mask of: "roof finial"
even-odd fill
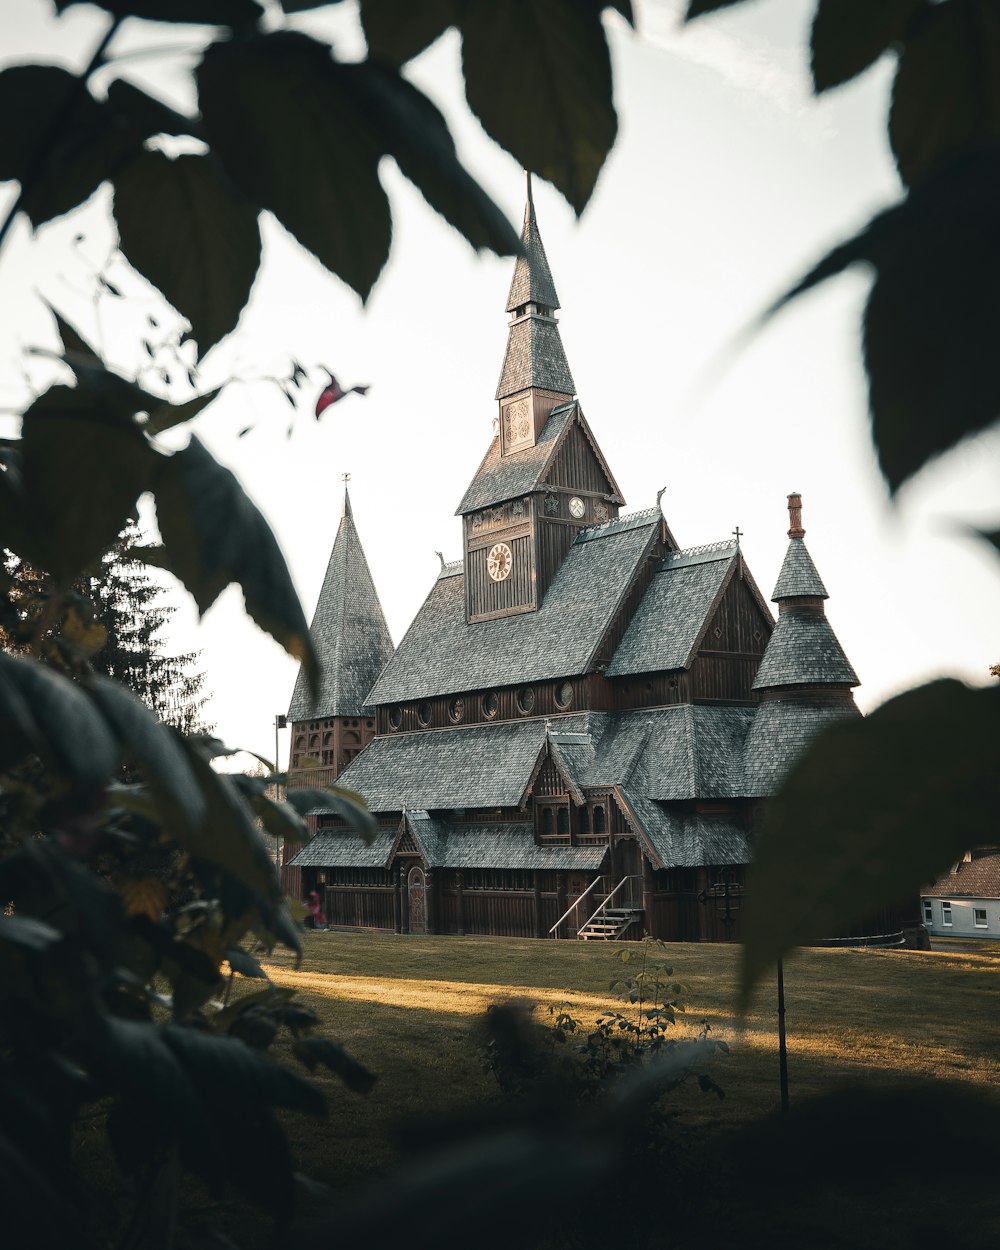
[[[435,551],[435,554],[439,557],[441,572],[445,569],[446,564],[444,556],[442,551]]]
[[[740,539],[743,535],[744,532],[739,529],[738,523],[732,532],[736,540],[736,546],[739,547]]]
[[[798,492],[793,492],[787,495],[787,503],[790,521],[790,526],[788,533],[788,538],[804,538],[805,532],[802,523],[802,498]]]
[[[345,472],[341,475],[344,486],[344,496],[342,510],[342,517],[352,517],[353,515],[348,492],[347,484],[351,479],[351,473]]]
[[[657,491],[656,500],[656,507],[662,511],[661,504],[661,500],[667,489],[667,486],[664,486]]]
[[[530,169],[525,169],[526,179],[526,193],[527,203],[533,206],[532,175]]]

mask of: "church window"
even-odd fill
[[[389,727],[393,730],[399,730],[402,724],[402,707],[396,706],[389,711],[388,718]]]
[[[572,683],[568,681],[562,683],[556,688],[555,699],[558,708],[565,709],[572,705],[574,692]]]
[[[569,835],[569,813],[567,807],[559,807],[557,814],[557,833],[560,835]]]
[[[585,836],[590,833],[590,816],[588,807],[584,806],[579,810],[579,831],[581,835]]]
[[[499,709],[499,697],[496,691],[492,691],[483,696],[481,705],[483,714],[487,719],[492,719],[496,717]]]
[[[306,743],[305,735],[299,735],[295,740],[295,749],[300,751],[305,749]]]
[[[324,735],[323,740],[324,746],[328,746],[332,745],[334,736],[333,733],[328,731]]]
[[[365,724],[366,728],[370,730],[374,728],[374,720],[366,720]]]
[[[310,750],[314,749],[319,747],[319,733],[314,733],[310,735],[309,742],[309,746]]]
[[[422,701],[417,708],[417,714],[418,720],[421,726],[426,727],[431,724],[432,714],[432,704],[428,701]]]
[[[325,750],[322,754],[322,764],[326,766],[332,765],[334,762],[334,752],[331,750]]]
[[[453,722],[458,723],[463,719],[465,707],[464,699],[460,698],[454,698],[449,705],[449,717]]]
[[[542,809],[542,832],[543,836],[551,836],[554,832],[554,817],[551,807],[546,807]]]
[[[593,830],[595,834],[604,834],[606,831],[606,822],[605,809],[603,805],[595,805],[593,813]]]
[[[524,687],[518,692],[517,699],[517,704],[519,711],[523,714],[527,715],[533,710],[535,702],[535,695],[534,690],[530,687]]]

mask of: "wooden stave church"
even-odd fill
[[[559,306],[528,185],[522,240],[508,298],[508,343],[497,391],[498,430],[457,511],[463,523],[464,559],[443,567],[398,649],[394,651],[345,491],[343,511],[311,629],[325,675],[315,704],[300,671],[290,704],[289,786],[337,783],[360,792],[379,821],[377,839],[369,846],[331,810],[310,816],[313,837],[283,868],[286,890],[301,897],[316,889],[330,926],[398,932],[570,937],[651,935],[666,940],[739,940],[744,878],[762,805],[813,733],[836,719],[860,715],[851,691],[860,683],[825,616],[826,591],[804,543],[800,495],[788,495],[789,545],[772,598],[780,612],[776,622],[747,568],[737,538],[682,550],[658,507],[622,516],[625,502],[579,405],[554,314]],[[898,941],[904,924],[898,912],[889,910],[838,940]]]

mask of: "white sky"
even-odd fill
[[[871,452],[857,327],[868,284],[864,273],[847,275],[795,304],[735,358],[725,350],[753,317],[822,253],[900,194],[884,132],[890,61],[816,102],[806,77],[810,0],[761,0],[680,28],[680,0],[644,0],[638,35],[609,15],[621,134],[580,222],[555,191],[535,180],[538,221],[562,304],[560,330],[583,408],[632,510],[652,506],[662,485],[667,519],[683,546],[720,540],[739,524],[748,565],[768,598],[785,551],[786,493],[802,491],[808,546],[831,595],[828,614],[863,683],[857,698],[864,711],[906,686],[947,673],[981,684],[1000,657],[1000,565],[992,551],[961,534],[962,525],[1000,526],[1000,432],[968,442],[923,473],[890,505]],[[343,472],[350,471],[354,515],[394,639],[399,641],[433,582],[439,548],[449,560],[461,556],[461,525],[453,513],[491,438],[495,387],[506,342],[505,299],[513,262],[474,254],[386,160],[381,172],[394,209],[393,255],[366,308],[271,222],[265,224],[265,265],[237,334],[208,360],[206,379],[282,372],[290,357],[332,367],[344,384],[370,383],[371,393],[339,403],[318,424],[304,414],[287,436],[291,410],[273,385],[235,385],[197,424],[198,433],[239,477],[272,524],[311,618],[340,515]],[[25,368],[38,385],[45,369],[21,355],[24,345],[53,342],[51,326],[31,292],[38,290],[93,334],[91,260],[100,263],[111,241],[101,202],[30,237],[15,230],[0,261],[0,408],[23,403]],[[231,588],[196,631],[189,598],[178,590],[177,650],[199,648],[213,698],[208,713],[228,741],[272,754],[274,713],[287,709],[296,666],[242,615],[239,591]],[[412,77],[446,111],[464,161],[520,226],[524,179],[516,163],[489,142],[463,102],[457,35],[448,35],[413,64]],[[56,23],[45,0],[5,0],[1,62],[36,59],[79,65],[104,25],[99,13],[81,6]],[[155,303],[100,301],[101,336],[112,363],[136,368],[142,319]],[[128,73],[180,105],[186,102],[185,59],[160,56],[127,61]],[[298,24],[333,37],[343,56],[362,54],[354,4],[344,3]],[[192,45],[197,31],[130,24],[115,48]],[[119,262],[108,276],[141,299],[149,298]]]

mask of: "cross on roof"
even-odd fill
[[[350,472],[344,472],[341,476],[343,481],[345,485],[351,480],[351,476]]]
[[[732,532],[736,539],[738,546],[740,538],[743,536],[743,531],[741,531],[738,524]]]

